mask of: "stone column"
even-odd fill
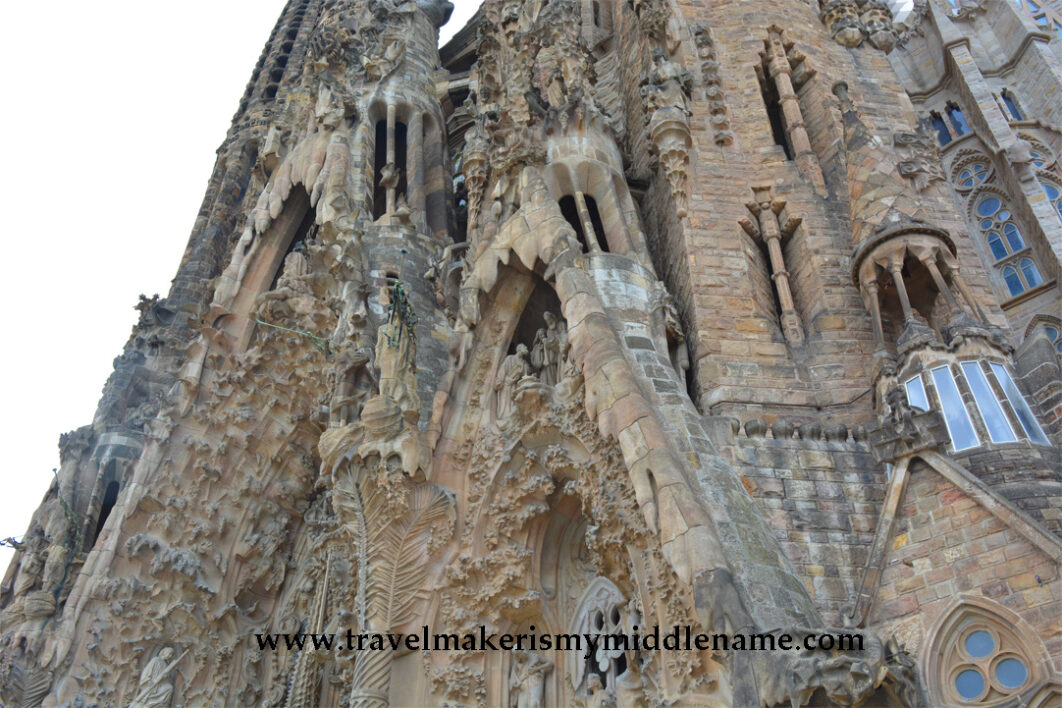
[[[934,282],[938,289],[944,296],[949,308],[953,313],[957,313],[961,309],[953,294],[944,279],[937,266],[935,255],[931,253],[920,258],[922,262],[929,271]]]
[[[768,248],[772,275],[781,308],[780,317],[783,333],[791,346],[804,346],[804,333],[799,315],[796,313],[781,245],[781,234],[776,215],[769,202],[761,203],[758,215],[761,234]]]
[[[863,283],[861,290],[866,305],[872,316],[872,323],[875,342],[875,352],[882,351],[888,351],[885,343],[882,323],[881,318],[879,296],[879,287],[876,280]]]
[[[426,208],[426,198],[424,186],[425,176],[425,146],[423,125],[424,117],[420,111],[414,111],[407,130],[407,194],[408,204],[417,214],[418,223],[422,226],[422,230],[426,230],[427,215]]]
[[[393,103],[387,106],[386,129],[386,159],[385,164],[389,166],[393,169],[399,169],[395,164],[395,135],[396,109]],[[394,214],[396,195],[395,185],[391,185],[386,188],[386,215]]]
[[[584,194],[581,192],[575,192],[575,201],[584,233],[587,247],[590,253],[596,255],[602,252],[597,239],[597,235],[587,207]]]
[[[909,298],[902,275],[902,267],[903,263],[902,259],[898,260],[894,258],[889,264],[889,271],[892,276],[897,289],[897,293],[899,298],[905,321],[912,319],[912,309]]]
[[[780,36],[776,32],[772,32],[769,39],[769,53],[767,66],[770,77],[774,81],[783,113],[786,131],[792,147],[795,161],[802,174],[810,180],[820,192],[825,192],[825,183],[817,157],[812,149],[803,119],[798,99],[793,86],[791,77],[792,69]]]

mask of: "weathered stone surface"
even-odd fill
[[[979,621],[1029,670],[1019,688],[992,681],[991,700],[1043,707],[1057,703],[1062,643],[1056,629],[1062,513],[1058,447],[1062,408],[1055,343],[1062,234],[1045,187],[1058,183],[1062,114],[1062,61],[1043,29],[1058,16],[1054,2],[1032,21],[1010,2],[918,3],[904,27],[894,27],[887,3],[863,0],[485,2],[471,24],[440,50],[436,31],[451,11],[446,0],[290,2],[234,119],[170,294],[140,301],[141,317],[107,384],[94,421],[60,440],[62,466],[0,586],[0,701],[3,705],[542,706],[951,705],[959,659],[990,673],[995,661],[955,653]],[[336,652],[260,650],[254,634],[290,632],[414,632],[426,625],[437,634],[617,632],[688,624],[697,632],[784,632],[799,639],[844,629],[865,633],[864,650],[606,652],[586,658],[558,649]],[[1008,203],[1007,217],[976,212],[984,198]]]

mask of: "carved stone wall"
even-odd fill
[[[1031,149],[1060,149],[1050,107],[1030,99],[1039,121],[1014,128],[983,110],[963,150],[935,148],[923,115],[947,74],[982,107],[991,87],[972,70],[984,45],[928,30],[985,32],[984,8],[920,6],[898,36],[886,3],[857,1],[487,0],[469,25],[440,51],[437,31],[452,9],[446,0],[291,0],[271,36],[227,137],[170,295],[141,301],[141,317],[107,384],[95,420],[61,439],[62,465],[0,585],[0,703],[27,706],[365,706],[922,705],[960,689],[948,683],[962,660],[984,673],[995,664],[955,648],[972,626],[1011,624],[1000,644],[1029,664],[1026,682],[985,696],[1048,707],[1061,695],[1057,618],[1060,493],[1058,364],[1043,332],[1022,344],[1000,328],[1033,317],[1055,285],[1018,304],[1001,302],[976,232],[948,183],[983,154],[1027,198],[1054,163],[1033,169]],[[566,633],[685,625],[709,633],[785,632],[799,638],[839,631],[864,633],[864,650],[686,651],[601,650],[589,657],[560,649],[347,652],[259,646],[256,634],[421,631],[444,633]],[[1055,87],[1055,62],[1027,26],[1016,85]],[[961,55],[912,69],[938,48],[935,36]],[[965,448],[952,437],[965,414],[978,440]],[[1027,199],[1021,218],[1045,216],[1045,202]],[[1044,226],[1036,247],[1041,255],[1056,247]],[[1030,155],[1004,139],[1019,127]],[[1011,12],[999,36],[1018,36]]]

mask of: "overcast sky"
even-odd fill
[[[0,295],[8,310],[2,320],[2,371],[6,374],[0,455],[0,536],[21,538],[58,465],[57,436],[91,422],[103,386],[135,322],[138,294],[167,293],[198,210],[220,145],[255,63],[286,0],[186,0],[176,4],[121,0],[93,4],[82,1],[11,2],[0,8],[0,25],[6,28],[0,59],[6,70],[0,130],[4,138],[0,188],[6,218],[4,258],[8,265],[0,284]],[[471,0],[461,0],[443,34],[457,30],[479,5]],[[0,548],[0,578],[5,573],[12,551]]]

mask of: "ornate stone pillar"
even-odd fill
[[[903,251],[899,256],[895,256],[890,260],[888,268],[897,289],[898,296],[905,321],[911,319],[913,313],[909,297],[904,282],[902,274],[903,260]]]
[[[865,304],[870,312],[872,319],[873,332],[875,341],[875,352],[884,351],[888,351],[886,347],[881,319],[879,296],[879,286],[876,280],[872,280],[865,283],[861,289]]]
[[[395,163],[395,135],[396,107],[390,103],[387,107],[386,126],[386,157],[384,171],[389,169],[393,171],[398,169]],[[397,174],[394,174],[392,179],[388,179],[389,184],[386,184],[386,214],[393,214],[395,209]]]
[[[809,140],[798,99],[792,81],[792,69],[779,31],[771,30],[768,40],[767,68],[770,78],[774,81],[783,113],[786,131],[789,137],[794,155],[794,160],[800,170],[815,186],[818,191],[825,191],[825,184],[821,168]]]
[[[602,252],[597,239],[597,234],[588,210],[584,193],[576,191],[575,196],[575,201],[584,233],[587,247],[590,253],[596,255]]]

